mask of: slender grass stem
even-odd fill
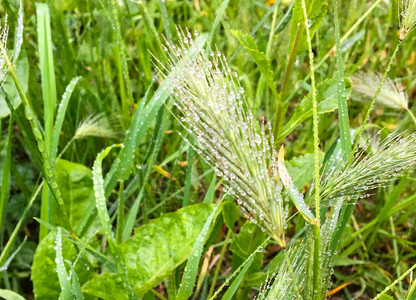
[[[120,244],[123,240],[122,235],[123,237],[124,223],[124,216],[125,218],[124,211],[124,201],[125,203],[124,196],[124,180],[120,181],[119,194],[118,204],[117,221],[117,232],[116,230],[117,238],[117,243]]]
[[[313,258],[314,256],[313,267],[313,299],[320,299],[322,294],[321,256],[321,241],[320,218],[320,187],[319,154],[319,135],[317,107],[316,88],[314,65],[314,55],[312,49],[312,44],[310,32],[308,25],[309,20],[308,18],[305,1],[303,0],[301,2],[304,18],[307,40],[309,56],[309,61],[310,65],[312,102],[313,104],[312,108],[313,114],[313,134],[314,156],[314,173],[315,195],[315,202],[316,218],[314,226],[314,251]]]
[[[374,107],[377,98],[381,91],[382,87],[383,84],[392,65],[398,51],[399,51],[402,40],[401,42],[400,39],[393,53],[385,70],[381,80],[378,86],[377,90],[367,111],[362,125],[360,127],[356,136],[356,139],[350,157],[350,162],[353,158],[353,155],[358,144],[362,133],[366,127],[367,124],[370,118],[370,115]]]
[[[215,287],[219,273],[221,268],[222,262],[224,258],[225,252],[227,248],[228,243],[224,243],[221,249],[220,256],[215,268],[213,277],[210,289],[207,297],[205,298],[210,299],[214,292]],[[229,229],[226,236],[225,241],[227,241],[230,239],[232,232],[233,231]]]
[[[411,111],[410,109],[406,108],[407,113],[408,112],[412,119],[416,126],[416,119],[414,115]]]

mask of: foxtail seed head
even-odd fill
[[[398,0],[399,15],[400,29],[400,41],[404,40],[407,35],[415,28],[416,22],[416,0]]]
[[[218,51],[208,50],[200,52],[193,56],[189,55],[195,39],[199,35],[196,31],[192,35],[187,29],[185,33],[178,28],[179,40],[179,46],[175,45],[168,41],[164,47],[167,55],[168,65],[164,65],[155,57],[156,63],[162,79],[170,78],[172,82],[173,103],[183,114],[177,119],[195,140],[194,150],[208,163],[213,167],[217,175],[225,179],[225,190],[235,197],[245,217],[271,235],[280,246],[285,246],[284,230],[286,226],[287,209],[281,192],[283,187],[278,175],[276,156],[277,156],[272,135],[268,136],[272,131],[270,122],[257,122],[251,111],[246,104],[243,87],[239,83],[237,73],[233,72],[227,63],[225,56]]]

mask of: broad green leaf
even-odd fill
[[[305,20],[301,4],[301,0],[295,0],[292,17],[291,24],[291,34],[290,38],[289,51],[293,48],[297,34],[300,34],[300,43],[297,52],[300,53],[305,51],[307,47],[305,27],[303,26]],[[327,5],[325,0],[305,0],[308,16],[309,21],[308,22],[310,25],[309,29],[312,39],[314,34],[324,19],[327,12]],[[298,29],[300,32],[298,33]]]
[[[72,227],[76,227],[84,215],[89,205],[89,197],[93,190],[92,171],[84,165],[60,159],[56,162],[55,169],[58,184],[64,198],[65,204],[69,218]],[[95,232],[99,223],[97,218],[94,224],[90,229],[91,234]]]
[[[129,280],[136,294],[141,296],[167,276],[177,267],[187,259],[191,253],[195,240],[200,233],[208,217],[214,211],[214,206],[207,204],[194,204],[186,207],[172,213],[167,213],[143,226],[136,228],[134,236],[123,243],[119,245],[121,252],[125,259],[126,263],[126,268]],[[91,293],[94,287],[103,286],[112,278],[117,278],[118,274],[102,275],[95,275],[91,281],[84,286],[84,291]],[[102,298],[105,299],[115,299],[110,296]]]
[[[330,79],[324,81],[317,85],[318,114],[322,114],[332,112],[338,108],[337,95],[338,88],[336,79]],[[292,116],[285,126],[283,126],[282,132],[278,139],[279,140],[285,137],[295,129],[298,125],[306,120],[312,116],[312,97],[310,92],[297,106]],[[350,91],[350,84],[348,87],[348,91]]]
[[[234,235],[233,240],[230,246],[230,249],[233,254],[232,259],[232,266],[234,270],[248,257],[265,241],[266,235],[258,226],[250,222],[246,222],[240,229],[240,233],[238,235]],[[262,251],[255,254],[252,265],[250,268],[250,273],[256,272],[260,270],[262,263],[263,253]]]
[[[230,230],[233,230],[235,222],[237,221],[239,215],[239,211],[238,207],[234,202],[230,201],[226,201],[221,204],[222,208],[222,211],[224,222]]]
[[[57,273],[55,270],[57,269],[55,244],[55,232],[51,231],[39,244],[36,250],[33,261],[31,277],[33,284],[35,299],[47,299],[55,300],[59,298],[60,292],[60,286]],[[62,238],[62,256],[64,260],[75,261],[77,257],[77,252],[73,244],[67,238]],[[85,259],[82,259],[75,265],[74,269],[78,276],[80,284],[84,284],[90,277],[89,267]]]
[[[302,190],[304,186],[308,183],[313,179],[314,171],[314,155],[311,153],[307,153],[307,154],[293,158],[289,161],[286,161],[285,164],[286,168],[292,179],[295,186],[300,190]],[[320,162],[322,162],[324,158],[324,154],[323,151],[320,155]]]
[[[125,300],[129,299],[127,294],[123,286],[122,281],[119,274],[113,273],[104,273],[102,274],[95,274],[92,279],[85,284],[82,288],[83,292],[86,294],[98,297],[101,299],[108,300],[116,299],[121,300]]]
[[[25,298],[14,292],[10,290],[8,290],[0,289],[0,296],[2,299],[9,300],[25,300]]]
[[[267,58],[264,52],[260,51],[255,41],[249,34],[245,34],[237,30],[231,30],[231,32],[238,40],[242,45],[249,53],[264,76],[269,87],[277,99],[278,96],[274,82],[274,75],[271,66],[270,62]]]
[[[27,56],[25,51],[22,52],[16,66],[15,67],[15,71],[17,75],[21,82],[24,92],[27,92],[28,86],[29,71],[28,60]],[[11,76],[8,77],[2,86],[5,92],[11,100],[13,104],[13,108],[17,109],[21,103],[21,99],[16,88]],[[0,93],[0,119],[7,117],[10,114],[10,110],[8,106],[4,97],[3,93]]]

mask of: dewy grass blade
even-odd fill
[[[71,298],[71,286],[64,263],[62,252],[62,230],[59,226],[55,235],[55,244],[54,248],[56,252],[56,256],[55,260],[57,267],[57,271],[59,282],[61,289],[61,291],[59,299],[66,300],[70,300]]]
[[[351,135],[349,125],[348,109],[347,94],[345,84],[344,73],[343,58],[341,48],[340,38],[340,34],[338,14],[338,0],[334,0],[334,15],[335,29],[336,51],[337,72],[338,96],[338,113],[339,121],[340,139],[343,156],[344,161],[347,161],[350,155],[351,151]]]
[[[229,0],[225,0],[223,1],[222,1],[221,5],[218,9],[215,14],[216,16],[210,32],[209,39],[209,45],[212,45],[213,43],[214,38],[224,14],[226,9],[227,9],[229,2]]]
[[[54,118],[57,100],[54,67],[52,51],[52,46],[50,20],[49,9],[47,4],[41,3],[36,3],[38,43],[41,77],[42,94],[44,110],[44,150],[49,158],[48,162],[44,162],[44,164],[50,164],[52,169],[55,163],[54,159],[51,155],[51,147],[53,127]],[[52,200],[49,188],[46,184],[42,190],[41,211],[41,219],[42,219],[50,223],[53,215],[52,206]],[[39,233],[39,239],[41,240],[48,234],[48,229],[41,225]]]
[[[235,293],[239,287],[244,277],[254,260],[254,255],[247,263],[241,271],[237,276],[226,292],[221,299],[224,300],[232,300]]]
[[[211,226],[219,212],[220,203],[218,203],[213,211],[209,216],[204,225],[195,242],[193,246],[192,252],[188,260],[177,295],[176,294],[175,300],[185,300],[190,298],[194,289],[197,273],[198,275],[199,264],[203,250],[203,246],[208,236]]]
[[[132,288],[128,280],[127,273],[125,266],[124,258],[121,253],[111,228],[110,218],[107,209],[106,200],[104,190],[104,185],[102,171],[102,161],[108,154],[113,148],[120,145],[113,145],[108,147],[102,151],[98,154],[93,166],[93,173],[94,195],[99,217],[104,234],[108,240],[113,257],[115,262],[117,266],[117,270],[121,277],[123,282],[123,286],[126,290],[128,294],[130,299],[137,299],[137,297],[134,293]]]
[[[10,185],[10,171],[12,158],[11,160],[12,141],[13,127],[14,122],[13,119],[13,115],[11,114],[9,119],[8,134],[6,150],[6,155],[4,160],[4,164],[2,176],[1,180],[0,203],[0,234],[3,234],[3,225],[5,213],[5,210],[9,193]]]
[[[30,199],[22,214],[18,222],[8,240],[1,253],[0,258],[0,266],[2,266],[5,260],[7,260],[9,256],[9,254],[12,248],[20,230],[26,220],[26,217],[30,209],[37,197],[40,192],[43,185],[43,181],[38,187]]]
[[[312,42],[309,28],[310,26],[310,21],[307,14],[305,0],[301,0],[301,4],[304,18],[307,40],[311,78],[311,84],[313,118],[313,134],[314,156],[314,167],[315,171],[314,176],[314,183],[316,222],[314,225],[313,268],[313,299],[321,299],[322,295],[322,286],[321,263],[321,250],[320,215],[320,178],[319,171],[320,173],[319,158],[319,138],[317,105],[314,66],[314,54],[312,50]]]
[[[212,297],[208,300],[214,300],[224,288],[226,286],[228,286],[229,282],[236,276],[240,273],[247,264],[251,263],[254,257],[258,252],[262,252],[264,248],[267,244],[271,237],[267,237],[264,241],[255,251],[251,253],[249,257],[233,272],[216,291]]]
[[[38,149],[33,149],[35,154],[35,160],[45,179],[59,208],[59,213],[62,217],[62,221],[68,230],[72,231],[64,206],[64,201],[61,192],[60,192],[54,171],[50,162],[49,154],[46,150],[42,131],[35,113],[30,102],[25,93],[21,83],[15,71],[14,66],[9,57],[3,41],[0,40],[0,49],[2,57],[8,67],[8,71],[12,77],[12,78],[23,104],[25,117],[29,122],[34,138],[35,138]],[[10,99],[7,99],[7,95],[5,95],[6,102],[11,112],[15,112]],[[16,120],[19,125],[22,132],[26,132],[26,128],[22,127],[23,123],[23,120]],[[19,118],[22,117],[19,113],[15,113]],[[34,144],[31,140],[30,144],[33,148]],[[41,154],[42,160],[38,155],[39,152]]]
[[[57,153],[60,134],[65,116],[68,104],[74,89],[81,77],[74,77],[71,81],[66,88],[61,101],[59,105],[54,126],[52,134],[51,145],[51,159],[56,158]]]
[[[164,114],[164,108],[162,107],[160,112],[156,123],[158,127],[155,129],[154,136],[153,140],[155,141],[152,151],[147,162],[147,169],[143,179],[142,186],[140,190],[139,195],[135,200],[127,215],[123,233],[123,240],[127,239],[130,235],[133,229],[134,225],[136,221],[137,215],[141,201],[143,197],[145,187],[150,176],[153,171],[153,166],[155,165],[156,159],[162,145],[163,139],[168,125],[167,118],[167,114]],[[144,216],[145,221],[147,221],[147,214],[145,211]]]

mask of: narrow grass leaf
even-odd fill
[[[177,294],[175,298],[177,300],[184,300],[189,299],[192,294],[196,281],[196,277],[198,273],[199,265],[201,257],[203,250],[203,246],[207,238],[211,228],[213,222],[220,211],[217,210],[221,205],[217,204],[212,212],[207,219],[193,246],[192,252],[185,268],[181,283]]]
[[[184,194],[182,202],[182,206],[185,207],[183,206],[189,205],[189,196],[191,187],[192,179],[192,170],[194,158],[194,153],[195,153],[192,147],[189,147],[187,157],[187,166],[185,182],[184,189]],[[190,140],[191,146],[193,143],[193,139]]]
[[[348,160],[351,153],[351,137],[349,125],[348,108],[347,97],[347,93],[345,85],[344,72],[343,59],[340,40],[340,33],[338,15],[338,0],[333,0],[335,11],[334,12],[336,51],[337,75],[337,83],[338,87],[337,91],[338,105],[338,112],[339,124],[341,147],[344,160]]]
[[[216,16],[210,32],[209,39],[209,45],[212,45],[213,43],[214,37],[217,31],[224,14],[228,6],[229,2],[229,0],[225,0],[223,1],[222,1],[221,5],[218,9],[215,14]]]
[[[66,300],[72,299],[71,298],[71,287],[70,283],[64,263],[62,252],[62,234],[61,229],[59,226],[55,235],[55,245],[56,255],[55,262],[57,266],[56,268],[61,289],[61,291],[59,299]]]
[[[144,190],[147,184],[148,179],[153,172],[153,166],[155,165],[157,156],[161,148],[164,136],[168,125],[167,114],[164,114],[164,108],[161,108],[156,124],[157,127],[155,129],[153,139],[155,141],[151,153],[147,162],[147,168],[142,182],[142,186],[140,190],[139,195],[135,200],[127,215],[124,229],[123,234],[123,240],[127,239],[130,235],[133,229],[134,225],[136,221],[137,215],[142,198],[144,194]],[[147,215],[145,215],[145,220],[147,220]]]
[[[210,204],[214,202],[215,198],[216,179],[216,174],[214,173],[210,184],[208,189],[205,195],[203,202],[204,203]]]
[[[51,147],[54,118],[57,100],[54,67],[52,49],[52,44],[49,9],[48,5],[43,3],[36,3],[37,26],[39,59],[41,77],[42,95],[44,110],[44,148],[43,150],[48,158],[48,162],[43,162],[46,170],[46,165],[50,165],[52,169],[55,161],[51,156]],[[44,185],[42,193],[41,208],[41,219],[42,219],[50,223],[53,214],[52,209],[51,196],[48,185]],[[39,239],[43,239],[46,235],[48,231],[45,227],[41,226],[39,233]]]
[[[245,275],[249,269],[254,260],[254,256],[250,258],[250,259],[239,273],[224,295],[221,299],[224,300],[232,300],[235,293],[240,286],[241,283],[244,278]]]
[[[81,77],[74,77],[68,85],[63,95],[57,111],[55,123],[53,129],[51,141],[51,159],[57,158],[56,157],[58,149],[59,139],[66,112],[68,105],[70,99],[74,89]]]
[[[0,289],[0,297],[6,300],[24,300],[26,299],[13,291],[10,290]]]
[[[102,161],[114,147],[119,145],[113,145],[108,147],[98,154],[93,166],[93,171],[94,193],[98,213],[103,231],[108,240],[112,254],[116,263],[118,271],[123,281],[123,286],[126,290],[128,294],[130,299],[135,299],[137,298],[134,293],[132,288],[128,280],[124,259],[120,252],[120,250],[117,245],[113,232],[112,232],[109,214],[107,210],[105,195],[104,190],[104,185],[102,171]]]
[[[1,180],[0,203],[0,235],[3,231],[3,225],[5,213],[6,206],[9,193],[10,185],[10,180],[11,156],[12,145],[13,123],[14,125],[13,118],[12,114],[9,119],[8,134],[6,150],[6,155],[4,160],[4,164],[2,176]]]

